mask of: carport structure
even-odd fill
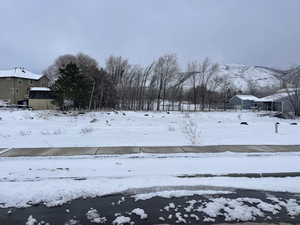
[[[257,102],[258,107],[260,110],[269,111],[287,112],[291,112],[291,106],[290,106],[288,93],[275,93],[275,94],[258,99]]]

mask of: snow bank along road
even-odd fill
[[[228,153],[174,154],[143,154],[99,156],[55,157],[34,157],[0,158],[0,207],[28,207],[34,204],[42,203],[48,206],[56,206],[81,197],[93,197],[122,192],[132,188],[144,188],[157,186],[161,187],[168,186],[188,186],[203,185],[266,190],[275,191],[284,191],[300,193],[300,177],[264,177],[260,178],[238,177],[227,177],[222,175],[237,173],[296,173],[300,171],[300,153],[232,153]],[[212,174],[216,176],[201,177],[200,174]]]
[[[300,140],[299,136],[300,130],[300,124],[299,120],[284,120],[268,117],[263,117],[259,114],[250,112],[202,112],[192,113],[170,112],[169,114],[165,112],[94,112],[83,114],[74,113],[64,114],[60,112],[52,111],[16,111],[0,110],[0,148],[31,148],[48,147],[52,148],[61,147],[82,147],[115,146],[178,146],[195,145],[199,146],[216,145],[300,145]],[[279,133],[274,133],[274,123],[280,122],[279,129]],[[247,122],[249,125],[241,125],[240,122]]]

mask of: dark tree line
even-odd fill
[[[235,93],[235,89],[229,80],[225,77],[219,76],[219,65],[211,62],[207,58],[202,62],[194,62],[188,65],[187,72],[181,72],[178,63],[176,55],[172,54],[163,55],[147,66],[131,65],[128,60],[121,57],[110,56],[106,61],[104,69],[100,67],[95,59],[83,54],[76,55],[64,55],[57,58],[53,64],[44,72],[52,81],[52,88],[55,94],[57,103],[61,108],[88,109],[101,109],[110,108],[124,110],[210,110],[214,108],[225,109],[225,105],[229,98]]]

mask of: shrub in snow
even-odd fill
[[[241,120],[241,114],[238,114],[237,118],[238,116],[238,120]]]
[[[80,132],[82,134],[87,134],[93,132],[94,129],[91,127],[85,127],[87,128],[82,128]]]
[[[183,127],[183,132],[188,140],[189,140],[192,145],[194,145],[198,144],[200,140],[200,136],[201,132],[198,127],[197,123],[194,120],[190,119],[186,121]]]
[[[91,120],[90,123],[94,123],[98,121],[95,117],[94,119]]]
[[[27,136],[31,135],[32,132],[29,130],[22,130],[18,133],[22,136]]]

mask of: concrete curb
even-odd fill
[[[8,148],[4,149],[6,148],[1,148],[0,151],[0,155],[5,153],[11,150],[11,148]]]
[[[141,153],[152,153],[154,154],[159,153],[163,154],[174,153],[184,153],[184,151],[182,147],[176,146],[168,146],[158,147],[152,146],[154,147],[148,146],[150,147],[141,147]]]
[[[128,154],[136,154],[141,153],[141,148],[139,147],[134,147],[126,146],[124,147],[99,147],[97,150],[96,155],[111,155]]]
[[[93,147],[74,147],[52,148],[21,148],[1,149],[0,153],[0,157],[16,157],[49,156],[67,156],[90,155],[110,155],[133,154],[143,153],[158,154],[162,154],[189,153],[219,153],[228,151],[233,152],[247,153],[276,152],[300,152],[300,145],[219,145],[215,146],[135,146]]]

